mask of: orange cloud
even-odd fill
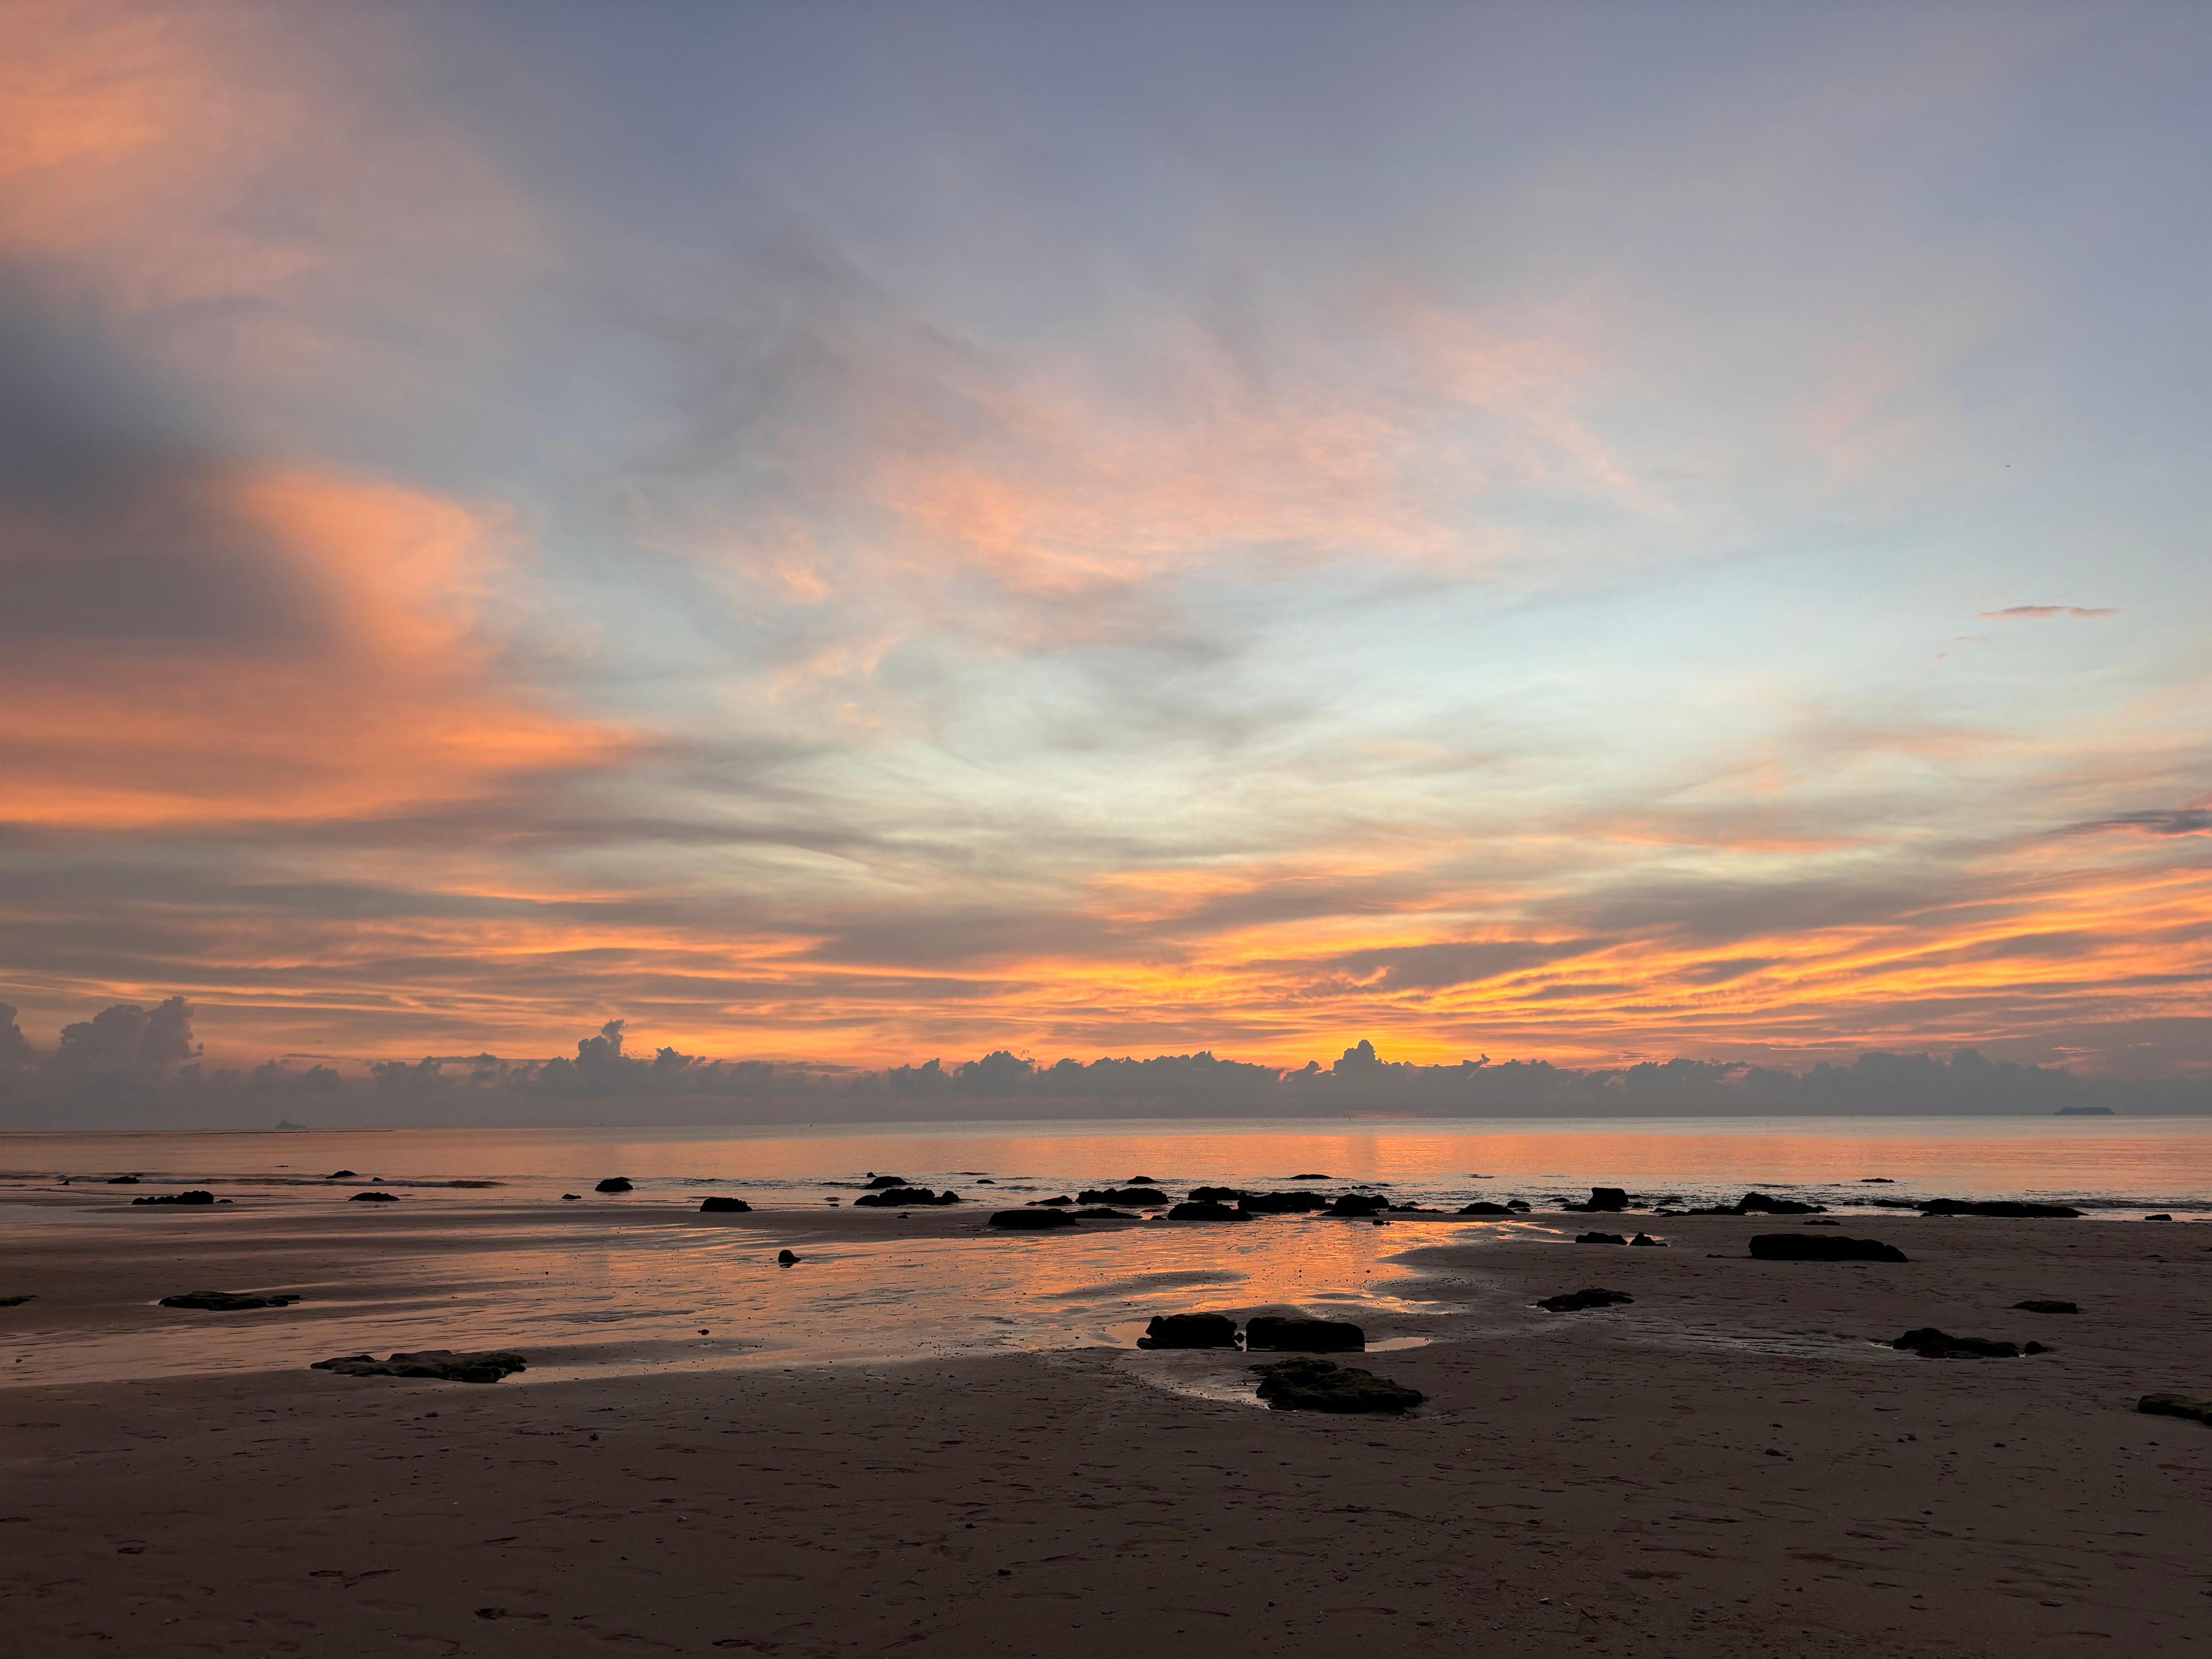
[[[274,556],[262,579],[293,582],[305,592],[298,633],[247,640],[60,641],[15,652],[0,673],[0,775],[8,778],[5,817],[17,823],[107,829],[369,817],[493,792],[520,775],[605,763],[626,746],[612,727],[563,716],[500,682],[498,640],[484,627],[481,602],[504,568],[501,517],[401,488],[299,471],[250,471],[205,481],[198,493],[233,535]]]

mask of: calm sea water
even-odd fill
[[[2118,1212],[2212,1207],[2212,1119],[1977,1119],[1617,1121],[1257,1121],[1225,1125],[1139,1121],[723,1128],[421,1129],[200,1133],[0,1133],[0,1202],[10,1188],[136,1172],[145,1182],[253,1188],[273,1198],[292,1188],[322,1189],[338,1169],[430,1195],[537,1201],[620,1174],[648,1194],[713,1188],[770,1202],[831,1196],[877,1171],[984,1199],[993,1185],[1022,1195],[1149,1176],[1172,1188],[1198,1184],[1367,1184],[1428,1202],[1522,1196],[1538,1202],[1598,1183],[1704,1200],[1757,1186],[1848,1204],[1875,1196],[2027,1196]],[[444,1189],[453,1180],[499,1182],[495,1188]],[[1886,1177],[1896,1188],[1871,1194],[1866,1178]]]
[[[1367,1187],[1431,1206],[1522,1197],[1539,1207],[1601,1183],[1699,1202],[1758,1188],[1841,1206],[1940,1195],[2056,1199],[2124,1221],[2152,1211],[2212,1219],[2212,1120],[1977,1120],[1436,1124],[1425,1122],[939,1124],[823,1129],[431,1130],[0,1136],[0,1292],[40,1298],[0,1312],[0,1385],[301,1366],[331,1354],[422,1346],[515,1346],[531,1356],[530,1382],[609,1370],[803,1364],[1098,1346],[1127,1350],[1152,1313],[1194,1309],[1291,1309],[1359,1320],[1378,1347],[1483,1330],[1486,1288],[1440,1275],[1428,1246],[1571,1235],[1534,1220],[1474,1224],[1399,1215],[1386,1227],[1284,1216],[1232,1226],[1122,1225],[1045,1236],[993,1233],[982,1225],[989,1208],[1146,1176],[1179,1196],[1192,1185]],[[228,1316],[71,1299],[36,1281],[43,1266],[137,1247],[155,1233],[177,1249],[174,1289],[292,1289],[307,1299],[284,1310]],[[848,1206],[872,1172],[963,1192],[970,1204],[933,1214],[928,1237]],[[1249,1400],[1240,1358],[1129,1353],[1127,1362],[1166,1387]],[[133,1212],[125,1198],[183,1185],[205,1186],[235,1202],[211,1212]],[[735,1226],[687,1213],[709,1192],[744,1196],[759,1213]],[[352,1205],[349,1194],[375,1186],[402,1195],[398,1205]],[[617,1174],[635,1190],[602,1198],[592,1186]],[[1914,1218],[1869,1212],[1865,1224],[1908,1229]],[[782,1245],[805,1257],[796,1268],[775,1264]]]

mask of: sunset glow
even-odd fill
[[[2148,1077],[2212,1073],[2212,527],[2203,451],[2212,319],[2203,12],[2148,13],[2116,32],[2087,12],[1463,9],[1356,15],[846,8],[276,7],[10,0],[0,104],[0,994],[38,1044],[107,1003],[187,996],[210,1060],[563,1052],[606,1018],[692,1053],[866,1066],[1010,1048],[1040,1059],[1196,1050],[1294,1066],[1367,1037],[1393,1059],[1720,1057],[1795,1066],[1872,1048],[1954,1050]]]

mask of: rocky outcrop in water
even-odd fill
[[[1946,1199],[1923,1200],[1916,1206],[1923,1214],[1931,1216],[1972,1216],[2014,1218],[2079,1218],[2084,1212],[2069,1206],[2013,1200],[1962,1200]]]
[[[1390,1207],[1387,1197],[1364,1194],[1347,1194],[1339,1197],[1330,1204],[1323,1213],[1332,1217],[1358,1218],[1370,1218]]]
[[[1507,1216],[1515,1212],[1506,1205],[1486,1201],[1477,1201],[1468,1204],[1455,1212],[1461,1215],[1474,1216]]]
[[[1830,1261],[1846,1261],[1904,1262],[1909,1260],[1897,1247],[1876,1241],[1822,1234],[1796,1233],[1756,1235],[1749,1242],[1749,1253],[1760,1260]]]
[[[1755,1191],[1747,1193],[1735,1208],[1737,1214],[1807,1215],[1824,1213],[1826,1206],[1801,1201],[1778,1198]]]
[[[1594,1187],[1591,1190],[1591,1197],[1587,1202],[1564,1204],[1561,1208],[1571,1212],[1616,1212],[1626,1210],[1628,1206],[1628,1195],[1625,1190],[1618,1188]]]
[[[617,1176],[601,1180],[594,1186],[594,1191],[603,1194],[617,1194],[631,1192],[634,1188],[632,1182],[626,1178]]]
[[[388,1192],[374,1191],[362,1191],[352,1194],[348,1201],[352,1202],[362,1201],[383,1203],[398,1201],[398,1195]]]
[[[217,1201],[211,1192],[203,1189],[191,1189],[173,1194],[133,1198],[129,1201],[132,1206],[202,1206],[212,1205]]]
[[[1224,1203],[1211,1200],[1195,1200],[1176,1205],[1166,1212],[1166,1218],[1170,1221],[1242,1222],[1254,1218],[1251,1213]]]
[[[238,1311],[289,1306],[302,1299],[300,1295],[290,1293],[234,1293],[209,1289],[163,1297],[158,1306],[217,1311]]]
[[[1216,1186],[1203,1186],[1194,1188],[1188,1195],[1188,1202],[1236,1203],[1249,1195],[1244,1190],[1232,1188]]]
[[[1248,1321],[1244,1333],[1248,1350],[1315,1353],[1364,1351],[1365,1345],[1363,1328],[1351,1322],[1294,1316],[1256,1316]]]
[[[743,1213],[750,1212],[752,1206],[745,1200],[736,1197],[722,1195],[710,1195],[702,1199],[699,1206],[699,1212],[704,1213]]]
[[[314,1362],[310,1368],[355,1377],[386,1376],[455,1381],[473,1383],[495,1383],[508,1375],[526,1370],[525,1357],[509,1351],[459,1352],[448,1350],[396,1352],[380,1362],[367,1353]]]
[[[863,1193],[853,1200],[855,1206],[902,1208],[954,1205],[964,1201],[957,1192],[947,1190],[940,1193],[926,1188],[896,1187],[891,1188]]]
[[[865,1184],[868,1190],[883,1190],[907,1187],[911,1184],[907,1178],[902,1176],[884,1174],[881,1175],[872,1175]]]
[[[2156,1393],[2144,1395],[2139,1400],[2136,1410],[2141,1413],[2175,1417],[2212,1426],[2212,1397],[2191,1396],[2173,1393]]]
[[[1573,1292],[1563,1293],[1540,1300],[1535,1305],[1553,1312],[1581,1311],[1633,1303],[1634,1298],[1627,1293],[1600,1288],[1586,1288]]]
[[[1225,1315],[1206,1313],[1156,1316],[1150,1320],[1146,1334],[1138,1340],[1137,1346],[1146,1349],[1205,1349],[1235,1348],[1239,1336],[1236,1322]]]
[[[1254,1369],[1260,1376],[1257,1395],[1276,1410],[1310,1410],[1333,1413],[1401,1412],[1421,1403],[1425,1396],[1419,1391],[1362,1370],[1340,1367],[1329,1361],[1300,1358]]]
[[[1331,1202],[1324,1194],[1308,1191],[1292,1191],[1279,1193],[1251,1193],[1238,1200],[1239,1207],[1254,1214],[1299,1213],[1326,1210]]]
[[[1078,1224],[1072,1213],[1054,1209],[1024,1208],[996,1212],[990,1216],[988,1225],[993,1228],[1009,1231],[1042,1231],[1077,1227]]]
[[[325,1180],[351,1180],[359,1179],[356,1172],[348,1169],[343,1169],[325,1176]]]
[[[1110,1205],[1125,1204],[1143,1206],[1164,1206],[1170,1202],[1168,1194],[1147,1185],[1081,1190],[1078,1196],[1080,1203]]]

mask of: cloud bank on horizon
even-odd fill
[[[1368,1036],[1406,1059],[1506,1054],[1588,1066],[1681,1054],[1801,1065],[1874,1048],[1951,1049],[2145,1077],[2212,1070],[2212,562],[2201,451],[2212,361],[2211,15],[2184,5],[1948,11],[1541,9],[631,9],[555,3],[284,7],[0,0],[8,122],[0,146],[0,994],[38,1034],[186,996],[211,1059],[554,1052],[615,1013],[708,1055],[890,1065],[937,1053],[1218,1054],[1291,1066]]]

